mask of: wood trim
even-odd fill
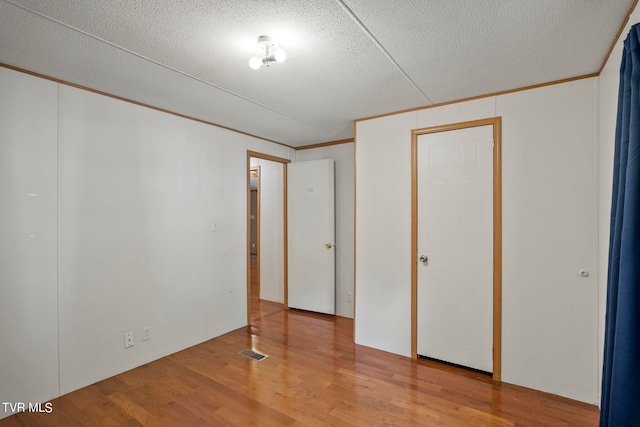
[[[247,149],[247,153],[248,157],[252,157],[275,162],[280,163],[286,164],[291,162],[291,160],[284,158],[271,155],[253,151]]]
[[[417,243],[418,227],[418,223],[417,219],[418,213],[418,205],[417,194],[418,196],[417,145],[418,133],[414,130],[411,135],[411,352],[412,358],[417,359],[417,296],[417,264],[416,260],[418,255]]]
[[[219,128],[247,136],[280,145],[288,148],[295,149],[294,147],[280,142],[255,135],[229,127],[169,110],[129,99],[85,86],[24,69],[0,62],[0,67],[9,69],[36,77],[51,81],[60,84],[86,91],[118,100],[154,110],[179,117]]]
[[[284,260],[284,308],[288,309],[288,284],[287,280],[288,276],[288,243],[287,238],[288,234],[287,225],[287,165],[291,160],[271,155],[249,150],[246,151],[247,191],[247,213],[246,228],[247,232],[246,241],[246,266],[247,270],[246,274],[247,278],[247,325],[251,327],[250,270],[250,211],[250,176],[249,172],[251,169],[250,158],[256,158],[281,163],[283,166],[283,175],[284,179],[283,192],[283,236],[284,240],[283,244]],[[258,275],[260,270],[260,264],[258,264]]]
[[[490,118],[418,129],[412,130],[411,147],[411,177],[412,183],[411,200],[411,226],[412,230],[411,243],[411,347],[412,357],[417,358],[417,266],[418,202],[417,198],[418,190],[418,171],[417,152],[418,136],[421,135],[475,127],[489,125],[493,126],[494,148],[493,153],[493,213],[494,217],[493,226],[493,267],[494,271],[493,280],[493,380],[501,381],[501,363],[502,348],[501,344],[502,332],[502,180],[501,147],[502,121],[501,117]]]
[[[353,174],[354,190],[354,195],[353,230],[354,235],[353,246],[353,320],[353,342],[356,342],[356,297],[357,293],[356,272],[356,255],[357,235],[356,231],[357,225],[356,219],[357,193],[357,187],[356,183],[357,177],[356,170],[357,172],[356,148],[357,142],[357,123],[353,122],[354,134],[354,148],[353,146],[354,154]]]
[[[494,275],[493,300],[493,347],[494,351],[493,356],[493,379],[501,382],[502,350],[502,237],[502,125],[502,117],[496,117],[493,127],[494,145],[494,156],[493,181],[494,203],[493,207],[494,217],[493,229],[494,233],[493,247]]]
[[[247,152],[246,161],[246,166],[245,170],[246,176],[246,228],[247,232],[246,241],[246,277],[247,319],[247,326],[251,327],[251,268],[250,231],[251,199],[250,176],[250,156]]]
[[[288,163],[283,163],[283,225],[284,239],[283,246],[284,258],[284,275],[283,273],[284,288],[283,305],[285,310],[289,310],[288,303]]]
[[[625,28],[629,21],[631,15],[637,6],[638,0],[634,0],[621,25],[614,39],[611,44],[609,49],[603,60],[599,69],[598,74],[599,75],[601,74],[613,51]]]
[[[358,119],[355,120],[355,122],[365,121],[415,111],[419,111],[443,106],[471,101],[484,98],[503,95],[523,91],[549,86],[559,84],[591,78],[599,76],[599,73],[592,73],[584,75],[538,84],[517,88],[471,97],[424,106],[377,115]]]
[[[318,143],[297,147],[294,148],[297,150],[304,150],[308,149],[319,148],[336,145],[351,143],[355,142],[355,138],[348,138],[350,139],[345,139],[333,141]]]

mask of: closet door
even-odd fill
[[[493,371],[493,126],[483,126],[419,135],[417,144],[418,174],[418,219],[417,317],[417,354],[487,372]]]

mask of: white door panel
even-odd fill
[[[288,200],[288,307],[330,314],[335,314],[335,220],[334,197],[334,162],[330,159],[312,161],[289,163],[287,173]]]
[[[493,344],[493,126],[483,126],[422,135],[418,136],[418,253],[428,255],[428,262],[418,264],[418,325],[417,352],[421,355],[489,372],[493,370],[492,348]]]

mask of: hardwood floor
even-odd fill
[[[257,257],[252,255],[250,258],[250,276],[251,280],[250,284],[251,298],[251,315],[252,323],[259,318],[266,316],[275,312],[283,310],[283,304],[275,302],[259,299],[259,285],[257,280],[254,279],[258,276],[258,264]]]
[[[418,361],[353,344],[353,320],[292,310],[286,311],[281,308],[266,309],[254,318],[251,332],[243,328],[76,391],[52,401],[53,413],[20,413],[0,421],[0,426],[204,426],[212,425],[263,426],[295,425],[326,426],[420,425],[434,426],[595,426],[599,423],[597,407],[508,384],[495,383],[486,376],[427,361]],[[270,356],[259,363],[241,356],[237,352],[250,348]]]

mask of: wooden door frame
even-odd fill
[[[411,225],[411,308],[411,352],[414,359],[418,357],[417,352],[417,312],[418,238],[418,137],[422,135],[470,128],[489,125],[493,126],[493,137],[494,141],[493,156],[493,371],[492,376],[494,380],[501,381],[501,364],[502,348],[501,344],[502,332],[502,200],[501,129],[502,117],[497,117],[489,118],[412,130],[411,151],[411,194],[412,202]]]
[[[246,262],[247,324],[249,327],[251,324],[251,292],[250,287],[251,273],[250,256],[251,258],[250,241],[250,223],[251,191],[250,180],[251,158],[255,158],[272,161],[283,165],[283,207],[284,259],[284,308],[288,310],[288,246],[287,239],[288,235],[287,226],[287,164],[291,162],[287,159],[258,152],[247,150],[246,157],[246,204],[247,213],[246,214],[246,228],[247,232],[246,241]],[[256,242],[260,242],[259,234]],[[258,275],[260,270],[258,265]]]

